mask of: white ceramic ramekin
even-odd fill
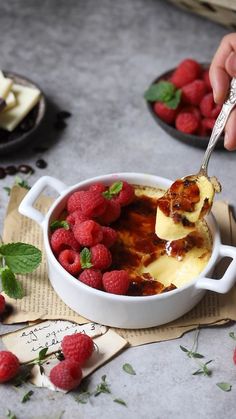
[[[125,180],[132,184],[144,185],[166,189],[172,181],[152,175],[132,173],[117,173],[96,177],[79,183],[71,187],[66,186],[63,182],[48,176],[40,178],[27,194],[20,205],[19,212],[34,220],[42,227],[48,267],[48,274],[52,285],[59,297],[72,309],[89,320],[110,326],[121,328],[145,328],[165,324],[185,314],[199,302],[207,290],[223,293],[227,293],[236,281],[236,247],[221,245],[219,233],[214,217],[209,214],[207,220],[213,239],[213,248],[211,257],[207,265],[198,277],[192,280],[182,287],[159,295],[140,297],[115,295],[94,289],[84,284],[65,271],[55,257],[50,247],[49,238],[49,226],[51,221],[57,218],[65,206],[68,196],[73,192],[80,189],[85,189],[95,182],[103,182],[108,185],[118,180]],[[59,193],[59,197],[55,201],[45,216],[32,206],[42,192],[48,186],[53,188]],[[211,274],[216,263],[223,257],[232,258],[231,262],[223,276],[220,280],[212,279]]]

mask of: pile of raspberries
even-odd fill
[[[210,136],[213,127],[216,119],[220,112],[221,106],[214,103],[212,89],[209,78],[209,69],[205,69],[196,61],[192,59],[186,59],[180,63],[170,77],[168,81],[172,83],[176,89],[180,89],[180,101],[175,109],[169,107],[167,103],[158,101],[153,104],[153,110],[160,118],[168,124],[174,126],[178,130],[187,134],[194,134],[203,137]]]
[[[108,270],[112,263],[112,256],[109,249],[115,243],[117,236],[117,232],[109,225],[120,217],[122,207],[130,204],[133,200],[135,195],[133,186],[123,180],[122,182],[116,182],[109,187],[101,183],[92,184],[87,190],[80,190],[75,192],[70,195],[66,203],[67,215],[64,221],[66,227],[59,227],[51,234],[50,241],[51,247],[56,258],[66,271],[88,286],[111,293],[116,294],[123,295],[127,293],[130,281],[127,271],[123,270]]]

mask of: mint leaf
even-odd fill
[[[114,402],[118,403],[127,407],[127,404],[126,403],[123,399],[117,398],[113,400]]]
[[[112,198],[120,193],[123,187],[123,182],[121,181],[117,181],[119,182],[114,182],[108,189],[107,191],[103,192],[103,196],[108,199],[112,199]]]
[[[166,106],[171,109],[177,109],[178,106],[180,102],[181,98],[182,91],[180,89],[176,91],[171,99],[167,101],[165,101]]]
[[[220,382],[220,383],[215,384],[222,390],[226,392],[227,392],[231,391],[232,387],[232,385],[228,383],[224,382]]]
[[[158,81],[160,82],[151,85],[144,95],[145,99],[151,102],[159,101],[161,102],[165,102],[165,103],[172,99],[175,93],[176,88],[173,83],[166,81]]]
[[[80,260],[82,269],[88,269],[92,267],[94,265],[91,262],[91,254],[89,249],[85,247],[80,253]]]
[[[236,340],[236,337],[234,332],[230,332],[229,335],[233,340]]]
[[[21,403],[25,403],[30,400],[31,397],[34,393],[35,392],[31,390],[27,392],[23,397],[21,401]]]
[[[44,360],[48,350],[48,348],[47,347],[43,348],[43,349],[39,351],[38,360],[40,361]]]
[[[180,344],[180,349],[184,352],[188,353],[189,351],[189,350],[181,345]]]
[[[41,261],[42,257],[41,251],[32,245],[18,242],[19,243],[11,243],[0,246],[0,255],[4,257],[6,263],[11,270],[15,273],[23,274],[32,272],[33,270],[37,268]]]
[[[131,375],[136,375],[136,373],[132,366],[130,365],[132,364],[127,363],[122,366],[124,367],[122,367],[125,372]]]
[[[59,228],[63,228],[67,230],[69,230],[70,227],[68,222],[65,220],[57,220],[53,221],[50,225],[50,230],[53,231]]]
[[[94,397],[96,397],[102,393],[111,393],[111,391],[109,387],[110,387],[108,383],[106,381],[106,375],[103,375],[101,379],[101,383],[97,385],[97,386],[94,393]]]
[[[16,278],[14,274],[8,266],[6,266],[0,270],[2,281],[2,288],[3,290],[10,298],[19,299],[23,298],[24,292],[23,294],[23,289],[21,284]]]

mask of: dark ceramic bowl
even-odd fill
[[[157,124],[172,137],[188,145],[206,149],[205,148],[207,147],[210,137],[202,137],[195,135],[186,134],[182,132],[177,130],[174,126],[168,124],[158,117],[158,115],[154,112],[153,107],[154,102],[147,101],[147,105],[150,112]],[[175,69],[171,69],[157,77],[150,85],[157,83],[162,80],[168,80],[171,75]],[[218,141],[215,148],[220,149],[224,149],[224,139],[222,136]],[[210,66],[206,64],[202,64],[203,68],[207,68]]]
[[[44,95],[40,87],[30,80],[18,74],[7,71],[3,71],[4,75],[10,78],[15,82],[22,85],[39,89],[41,92],[41,97],[39,101],[30,112],[16,128],[10,134],[7,130],[0,129],[0,156],[3,155],[9,154],[21,148],[27,144],[32,140],[36,132],[41,125],[45,115],[46,107],[46,100]]]

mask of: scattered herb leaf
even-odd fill
[[[25,365],[25,366],[21,368],[21,371],[19,375],[17,375],[13,382],[13,386],[15,387],[19,387],[23,384],[28,381],[28,380],[31,376],[31,372],[32,366],[30,365]]]
[[[9,196],[11,192],[11,188],[9,187],[3,187],[3,188],[7,193],[8,197]]]
[[[131,375],[136,375],[136,373],[132,366],[130,365],[132,364],[126,363],[125,363],[122,368],[123,368],[123,370],[127,373]]]
[[[110,387],[108,383],[106,381],[106,375],[103,375],[101,379],[101,383],[97,385],[96,390],[95,388],[94,396],[96,397],[102,393],[111,393],[111,391],[109,387]]]
[[[229,335],[233,340],[236,340],[236,336],[234,332],[230,332]]]
[[[92,267],[93,266],[91,262],[91,254],[89,249],[85,247],[80,253],[80,260],[82,269],[88,269]]]
[[[199,375],[210,376],[212,373],[212,371],[206,366],[214,360],[210,360],[203,364],[199,364],[200,366],[201,367],[192,374],[193,375]]]
[[[13,412],[10,412],[12,411],[8,409],[6,416],[6,418],[11,419],[17,419],[17,418]]]
[[[15,183],[13,184],[19,186],[28,190],[32,189],[31,188],[28,183],[27,180],[23,179],[22,179],[18,176],[15,177]]]
[[[183,345],[180,345],[180,349],[184,352],[187,353],[188,357],[191,358],[203,358],[205,357],[201,354],[197,352],[191,351],[193,350],[188,350],[187,348],[182,346]]]
[[[220,382],[216,384],[220,389],[226,392],[227,392],[231,391],[232,387],[232,385],[226,382]]]
[[[126,403],[123,399],[117,398],[113,400],[115,402],[119,404],[123,405],[127,407],[127,404]]]
[[[31,396],[35,393],[33,392],[35,391],[31,390],[27,392],[23,397],[21,401],[21,403],[25,403],[30,400]]]
[[[87,403],[89,399],[92,395],[93,394],[88,391],[84,391],[80,393],[78,394],[80,395],[76,395],[75,398],[75,399],[78,403],[85,404]]]
[[[53,221],[50,225],[50,230],[53,231],[59,228],[63,228],[67,230],[69,230],[70,227],[68,222],[65,220],[57,220]]]

